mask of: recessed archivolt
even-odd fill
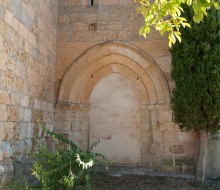
[[[109,74],[114,73],[118,73],[124,76],[130,80],[135,88],[137,89],[139,96],[141,105],[142,104],[149,104],[149,96],[146,88],[144,84],[139,75],[129,68],[128,67],[117,62],[118,63],[111,63],[100,68],[93,73],[89,75],[88,74],[88,78],[82,87],[80,93],[78,94],[78,98],[79,102],[84,103],[88,103],[92,91],[96,84],[103,78]]]
[[[128,78],[133,84],[136,89],[138,90],[141,104],[151,105],[160,104],[169,104],[170,96],[167,83],[162,73],[155,63],[148,57],[139,50],[133,46],[118,42],[109,42],[94,47],[86,52],[74,62],[65,75],[62,81],[58,99],[59,103],[89,103],[90,94],[95,86],[102,78],[111,73],[117,72]]]
[[[129,59],[123,56],[113,54],[115,55],[110,55],[101,58],[95,62],[90,65],[83,74],[78,77],[76,77],[76,81],[72,89],[70,97],[71,97],[70,101],[80,103],[88,103],[91,91],[88,89],[93,89],[94,85],[105,76],[113,72],[116,72],[125,76],[131,81],[138,91],[142,103],[149,104],[148,95],[147,89],[151,91],[150,96],[151,94],[150,100],[156,102],[157,100],[157,95],[151,80],[147,75],[143,73],[141,68],[135,63]],[[77,76],[77,73],[74,75]],[[74,90],[77,89],[77,91]]]

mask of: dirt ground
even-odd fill
[[[92,180],[93,184],[94,190],[220,190],[220,179],[212,180],[208,180],[206,184],[200,187],[194,185],[193,180],[194,179],[187,179],[171,177],[159,176],[136,175],[120,175],[110,176],[109,174],[105,173],[97,173]],[[17,183],[6,188],[0,188],[2,190],[22,190],[26,189],[23,182],[22,181]],[[86,186],[81,186],[76,188],[76,190],[87,190]]]
[[[110,175],[103,173],[104,174],[99,174],[95,177],[94,188],[96,190],[220,190],[220,180],[209,180],[206,184],[201,187],[195,187],[195,186],[192,179],[185,179],[169,177],[152,177],[140,175],[139,176],[135,175],[110,176]]]

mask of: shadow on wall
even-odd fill
[[[220,177],[220,164],[219,160],[220,156],[220,135],[218,135],[213,138],[213,140],[210,136],[209,138],[208,153],[208,157],[206,167],[207,173],[207,177]]]

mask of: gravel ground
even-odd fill
[[[141,176],[133,175],[111,176],[107,175],[109,174],[101,173],[103,174],[99,174],[95,177],[94,188],[96,190],[220,190],[220,180],[210,180],[202,187],[195,187],[195,186],[192,179],[186,179],[167,177],[157,177]]]

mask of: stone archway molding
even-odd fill
[[[117,41],[112,41],[99,44],[89,49],[74,61],[64,76],[63,80],[62,80],[58,97],[58,104],[89,104],[89,98],[92,91],[95,86],[103,77],[115,72],[127,77],[133,84],[139,93],[141,105],[169,105],[170,101],[170,95],[167,82],[162,72],[155,62],[146,54],[136,47],[130,44]]]

